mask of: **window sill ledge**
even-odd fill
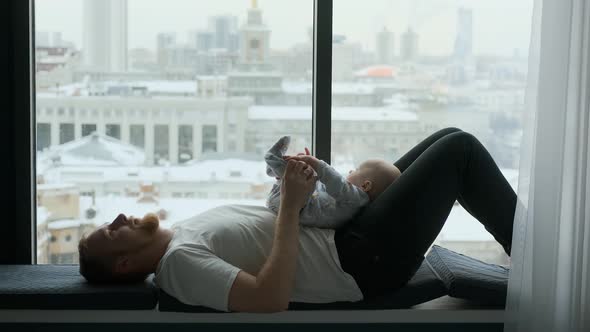
[[[292,311],[269,314],[237,313],[187,313],[161,312],[156,309],[152,310],[9,310],[0,310],[0,322],[39,322],[118,323],[122,322],[137,323],[157,322],[162,323],[504,323],[504,308],[491,308],[471,304],[464,301],[445,296],[438,299],[421,304],[408,309],[368,310],[334,310]]]

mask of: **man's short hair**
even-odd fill
[[[88,246],[87,236],[83,235],[78,245],[79,257],[79,272],[88,282],[93,283],[137,283],[145,281],[145,280],[149,274],[143,273],[133,273],[119,274],[115,272],[115,267],[116,259],[121,253],[117,254],[100,256],[101,255],[94,255]]]

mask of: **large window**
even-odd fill
[[[105,131],[106,135],[117,139],[121,139],[121,125],[117,124],[106,124]]]
[[[95,124],[82,124],[81,127],[81,133],[82,137],[87,136],[97,131],[97,125]]]
[[[68,142],[74,140],[74,124],[72,123],[61,123],[59,126],[59,144],[63,144]]]
[[[426,136],[446,126],[459,127],[476,135],[489,150],[511,184],[516,185],[527,57],[532,0],[513,2],[507,0],[466,2],[448,0],[412,1],[370,0],[370,4],[351,0],[333,1],[333,38],[319,37],[314,51],[314,32],[324,31],[313,24],[314,0],[207,1],[79,0],[43,1],[35,1],[35,38],[37,129],[37,221],[46,239],[37,239],[39,262],[76,262],[76,247],[68,245],[51,245],[50,238],[61,242],[65,233],[71,236],[67,243],[77,243],[79,235],[113,219],[120,212],[133,214],[160,213],[164,227],[216,205],[235,203],[263,205],[275,179],[265,174],[264,153],[282,135],[292,135],[290,154],[312,146],[312,100],[333,106],[316,109],[315,149],[343,173],[368,158],[381,158],[393,162]],[[488,261],[503,264],[507,258],[490,234],[457,203],[436,243]],[[320,64],[313,72],[314,52],[318,52],[317,65],[330,58],[332,65],[332,80]],[[317,50],[332,45],[332,59]],[[332,94],[320,92],[331,83]],[[63,12],[69,12],[71,19],[63,20]]]
[[[179,152],[178,158],[179,162],[184,162],[193,159],[193,127],[190,125],[179,125],[178,141],[179,149],[178,154]]]
[[[213,125],[206,125],[202,127],[202,152],[217,152],[218,140],[217,126]]]
[[[145,147],[145,126],[143,125],[130,125],[129,128],[130,135],[129,140],[130,144],[131,144],[142,149]]]
[[[443,127],[458,127],[475,135],[490,152],[515,191],[518,180],[519,146],[522,131],[522,118],[532,7],[532,1],[498,1],[486,0],[461,3],[457,1],[398,1],[372,0],[369,7],[366,2],[334,0],[333,19],[332,112],[332,163],[344,173],[368,158],[379,158],[394,162],[420,141]],[[456,203],[444,227],[435,243],[493,263],[506,264],[508,259],[501,247],[479,222]]]
[[[81,234],[115,218],[119,212],[137,215],[153,212],[160,213],[164,228],[195,213],[221,204],[234,203],[263,205],[275,179],[265,174],[264,153],[281,135],[290,134],[293,138],[289,154],[311,147],[312,110],[311,105],[313,0],[269,0],[163,1],[125,0],[36,0],[35,5],[35,38],[37,130],[37,177],[38,263],[77,263],[77,243]]]
[[[169,125],[154,125],[154,159],[156,164],[162,164],[169,160]]]
[[[36,147],[38,151],[41,151],[51,145],[51,124],[47,123],[37,123],[37,145]]]

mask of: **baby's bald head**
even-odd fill
[[[365,161],[355,170],[350,172],[347,178],[349,182],[363,189],[369,196],[372,201],[380,194],[401,175],[400,170],[393,164],[381,159],[370,159]]]

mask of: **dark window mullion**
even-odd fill
[[[312,146],[313,154],[318,158],[330,163],[331,141],[331,102],[332,94],[331,90],[332,78],[332,20],[333,0],[314,0],[314,45],[313,68],[313,99],[312,122]]]
[[[33,56],[32,38],[33,24],[33,9],[32,0],[9,0],[2,3],[1,9],[7,9],[8,27],[6,42],[8,51],[4,52],[8,58],[0,65],[6,69],[3,73],[7,73],[5,79],[10,87],[3,92],[2,102],[8,103],[6,120],[2,125],[2,130],[5,134],[3,143],[7,146],[5,169],[3,173],[6,195],[7,210],[5,214],[0,257],[0,264],[32,264],[36,262],[35,244],[36,238],[34,220],[34,192],[35,188],[34,171],[35,132],[34,101],[32,97],[34,92],[34,82],[32,62]]]

